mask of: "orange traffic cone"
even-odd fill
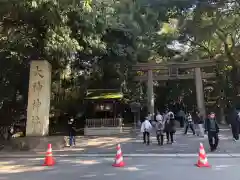
[[[209,163],[208,162],[204,148],[202,143],[200,143],[199,154],[198,161],[196,165],[198,167],[210,167]]]
[[[52,152],[52,148],[51,144],[48,144],[48,148],[46,153],[45,160],[43,165],[46,166],[53,166],[55,164],[55,160],[53,159]]]
[[[115,161],[113,165],[111,166],[116,167],[124,167],[125,165],[124,160],[123,162],[123,157],[120,145],[119,143],[116,148],[117,152],[115,157]]]

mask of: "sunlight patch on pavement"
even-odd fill
[[[114,161],[114,157],[112,158],[104,158],[105,161],[112,162]]]
[[[6,165],[1,167],[0,168],[0,173],[4,173],[8,174],[15,173],[26,172],[37,171],[41,171],[46,169],[48,167],[42,166],[37,166],[33,167],[22,165]]]
[[[2,161],[1,163],[0,161],[0,166],[4,165],[13,164],[16,162],[12,161]]]
[[[75,163],[77,163],[85,165],[89,165],[100,164],[100,162],[95,160],[76,160]]]
[[[117,143],[121,143],[130,141],[132,139],[130,138],[122,138],[110,137],[106,137],[104,138],[98,138],[90,140],[88,140],[87,145],[90,146],[98,146],[105,147],[113,145],[116,145]]]
[[[27,160],[33,161],[37,161],[44,160],[44,158],[31,158]]]
[[[221,170],[231,167],[235,166],[233,165],[218,165],[214,167],[214,170]]]
[[[137,171],[142,170],[136,167],[127,167],[125,168],[124,169],[124,170],[133,171]]]

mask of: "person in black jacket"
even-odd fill
[[[239,118],[238,113],[235,108],[232,108],[231,112],[230,113],[230,122],[232,131],[233,139],[234,141],[238,141],[239,139]]]
[[[211,112],[208,116],[208,117],[205,122],[205,131],[208,132],[208,138],[211,151],[215,151],[217,148],[219,141],[218,132],[219,134],[219,127],[216,121],[216,117],[215,113]]]
[[[170,144],[170,140],[171,140],[171,144],[174,143],[174,139],[173,136],[176,131],[175,122],[174,116],[173,114],[169,114],[169,116],[166,120],[164,129],[165,133],[166,131],[167,143]]]
[[[72,146],[76,146],[76,130],[77,132],[76,126],[76,122],[73,116],[71,116],[68,122],[69,134],[69,144],[72,148]]]

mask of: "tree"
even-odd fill
[[[225,0],[223,1],[200,1],[182,17],[181,23],[184,24],[179,28],[181,28],[182,40],[184,39],[185,42],[190,42],[191,50],[198,53],[199,57],[219,60],[219,62],[227,60],[227,66],[222,66],[220,63],[218,68],[216,70],[219,77],[220,82],[225,82],[225,85],[221,83],[222,86],[229,87],[228,79],[230,81],[232,86],[232,95],[233,104],[236,105],[239,83],[238,63],[240,35],[239,27],[240,25],[240,5],[238,1],[231,1]],[[230,75],[230,79],[227,76],[229,70]]]
[[[11,0],[9,1],[1,1],[0,20],[0,55],[1,59],[0,63],[1,73],[0,79],[1,83],[0,88],[0,102],[4,103],[11,100],[15,104],[17,100],[16,96],[19,94],[24,96],[25,102],[28,88],[28,65],[31,60],[49,60],[52,64],[54,73],[65,66],[70,58],[70,53],[75,52],[80,49],[78,42],[73,38],[71,38],[71,31],[66,22],[66,15],[69,9],[65,4],[60,4],[56,1],[52,0],[46,1],[37,1],[27,0],[21,1]],[[13,114],[14,109],[9,111],[9,115]]]

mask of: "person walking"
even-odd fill
[[[198,110],[197,110],[195,114],[195,118],[194,116],[197,132],[197,136],[205,137],[204,136],[204,130],[203,126],[204,122],[204,118],[203,117]]]
[[[156,124],[156,136],[158,143],[158,145],[163,145],[164,138],[164,134],[163,130],[164,132],[164,127],[163,116],[158,112],[157,111],[156,119],[157,123]]]
[[[238,113],[235,108],[233,108],[230,113],[230,121],[233,138],[233,142],[234,140],[235,142],[239,140],[239,118],[240,120]]]
[[[186,125],[184,134],[186,135],[188,131],[189,126],[192,131],[193,135],[195,135],[195,131],[193,125],[193,120],[192,116],[190,112],[188,112],[186,116]]]
[[[148,117],[147,116],[141,126],[141,131],[143,134],[143,143],[149,145],[150,143],[150,132],[152,128],[152,126],[150,122]]]
[[[76,126],[76,122],[74,118],[72,117],[74,116],[71,116],[68,122],[69,130],[69,145],[70,147],[75,146],[76,146],[76,130],[77,132]]]
[[[185,114],[183,110],[179,110],[178,114],[178,118],[180,123],[180,127],[183,128],[184,126],[185,118]]]
[[[174,143],[174,140],[173,136],[176,131],[175,122],[174,116],[173,114],[169,114],[169,116],[166,120],[165,124],[165,128],[164,128],[166,133],[167,141],[168,144],[170,144],[170,140],[171,140],[171,144]]]
[[[208,139],[210,147],[211,152],[212,151],[215,151],[217,148],[219,141],[218,132],[219,134],[219,127],[216,121],[216,117],[215,113],[211,112],[208,116],[207,120],[206,118],[205,126],[205,130],[208,134]]]

